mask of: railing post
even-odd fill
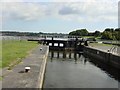
[[[54,38],[52,36],[52,47],[54,47],[54,41],[53,40]]]
[[[60,47],[60,43],[58,43],[58,47]]]

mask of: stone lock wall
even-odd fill
[[[110,65],[112,66],[120,69],[120,56],[112,54],[113,53],[110,53],[103,51],[95,49],[91,47],[86,47],[85,45],[84,50],[84,54],[99,61]]]

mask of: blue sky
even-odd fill
[[[2,30],[5,31],[11,31],[32,32],[39,32],[64,33],[69,33],[69,32],[77,29],[81,29],[85,28],[91,32],[95,32],[93,31],[98,30],[102,31],[106,28],[110,27],[111,28],[117,28],[118,26],[118,2],[112,1],[105,1],[99,2],[95,0],[94,1],[82,2],[39,2],[15,2],[3,2],[2,7]]]

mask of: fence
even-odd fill
[[[110,52],[111,53],[115,54],[120,55],[120,47],[111,47]]]
[[[2,44],[8,44],[15,41],[26,41],[28,40],[24,37],[16,36],[1,36],[0,40]]]

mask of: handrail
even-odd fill
[[[112,53],[113,53],[115,49],[116,51],[115,52],[117,53],[117,47],[110,47],[112,48],[108,51]]]

